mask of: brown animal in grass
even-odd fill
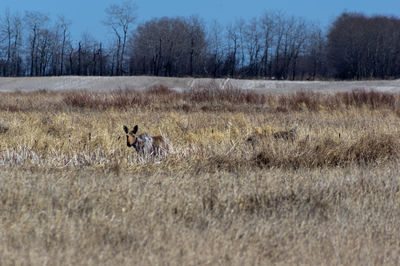
[[[127,138],[127,146],[135,149],[139,156],[143,157],[154,156],[163,156],[167,155],[170,151],[170,144],[169,140],[165,137],[161,136],[150,136],[146,133],[143,133],[137,136],[138,124],[134,126],[133,130],[129,131],[128,127],[124,125],[123,128]]]
[[[297,135],[297,126],[289,130],[275,132],[273,135],[274,138],[278,140],[278,139],[289,140],[294,141]]]

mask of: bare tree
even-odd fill
[[[294,25],[290,43],[288,65],[290,69],[288,69],[288,72],[291,71],[291,78],[293,81],[296,77],[297,71],[297,65],[299,56],[304,52],[305,44],[305,42],[307,38],[307,34],[308,34],[306,22],[302,19],[298,18],[294,20]]]
[[[243,70],[246,62],[246,55],[245,48],[246,48],[245,41],[246,43],[245,31],[246,23],[244,19],[237,19],[235,22],[235,26],[237,30],[237,32],[239,39],[239,60],[238,64],[241,70]]]
[[[59,30],[61,38],[59,62],[59,75],[63,75],[64,73],[65,66],[64,60],[65,62],[65,53],[67,42],[69,42],[70,36],[69,27],[72,23],[63,16],[59,16],[58,18],[57,27],[57,33]]]
[[[211,25],[208,34],[209,34],[208,39],[208,46],[209,60],[208,66],[214,78],[221,76],[221,70],[225,55],[223,29],[221,24],[214,20]]]
[[[327,70],[326,63],[327,65],[326,58],[326,39],[324,34],[318,26],[314,24],[315,25],[310,25],[309,33],[308,33],[306,42],[305,43],[305,49],[306,51],[304,56],[303,67],[301,77],[302,75],[302,79],[307,71],[307,79],[313,80],[317,77],[322,77],[328,75]]]
[[[119,5],[115,4],[110,5],[105,11],[107,16],[105,21],[103,23],[111,28],[114,33],[116,37],[116,43],[117,47],[116,52],[116,74],[119,75],[126,73],[123,67],[123,64],[128,33],[130,25],[135,22],[136,18],[136,14],[135,13],[137,8],[135,4],[131,1],[125,1]]]
[[[397,60],[399,55],[395,51],[397,50],[399,38],[393,37],[399,34],[398,26],[396,27],[396,21],[389,18],[381,17],[375,17],[369,18],[362,14],[354,13],[342,13],[334,22],[328,34],[328,58],[336,77],[346,79],[358,79],[368,77],[375,77],[378,75],[382,77],[393,76],[390,69],[395,64],[393,60]],[[397,18],[397,25],[399,21]],[[381,65],[383,68],[379,69]]]
[[[131,59],[131,74],[145,74],[169,76],[173,76],[194,75],[202,71],[200,64],[206,47],[205,31],[202,23],[195,16],[188,19],[180,18],[170,18],[164,17],[159,19],[153,19],[145,23],[138,25],[136,32],[134,32],[129,41],[129,52]]]
[[[264,31],[265,36],[264,40],[266,44],[264,50],[264,67],[268,64],[265,61],[268,57],[268,53],[270,53],[270,75],[278,79],[285,79],[289,78],[294,79],[296,74],[298,59],[304,51],[305,42],[307,38],[307,25],[304,20],[293,16],[289,17],[280,12],[272,14],[273,24],[269,17],[268,19],[264,18],[268,26],[267,31]]]
[[[36,75],[38,75],[43,76],[47,74],[47,71],[51,57],[52,46],[55,44],[51,41],[55,39],[53,32],[48,29],[43,29],[38,36],[37,43],[37,56],[36,62],[37,60],[36,67]]]
[[[263,33],[262,39],[264,43],[263,48],[264,49],[262,57],[262,73],[264,77],[270,76],[268,77],[271,78],[272,74],[272,56],[273,38],[273,34],[276,26],[274,16],[274,14],[269,12],[265,12],[261,18],[261,25],[262,35]]]
[[[261,48],[261,38],[262,34],[260,30],[258,19],[254,18],[246,25],[244,35],[246,40],[245,45],[247,52],[248,65],[246,73],[247,76],[254,76],[252,77],[258,76],[259,64],[259,59]]]
[[[239,48],[240,50],[239,41],[239,35],[235,28],[231,23],[227,28],[226,36],[227,40],[227,57],[225,63],[225,71],[223,71],[232,77],[236,77],[237,64],[238,60],[237,57]]]
[[[22,24],[21,17],[17,14],[11,15],[10,10],[6,9],[3,17],[0,17],[0,43],[1,47],[0,54],[1,55],[1,50],[5,51],[3,56],[4,60],[4,64],[2,64],[2,72],[1,70],[3,76],[16,76],[20,74],[21,63],[20,54],[20,47],[22,43]]]
[[[38,44],[39,36],[44,28],[49,19],[45,14],[39,12],[27,11],[24,18],[29,31],[30,31],[29,39],[30,61],[30,76],[39,75],[38,63],[39,59],[38,53]]]
[[[186,21],[189,32],[190,43],[187,44],[191,46],[188,47],[189,53],[189,70],[188,74],[192,77],[195,73],[199,73],[202,71],[200,62],[202,58],[205,46],[206,48],[205,31],[204,24],[199,17],[193,16],[186,20]]]
[[[5,16],[0,19],[0,39],[1,43],[4,43],[4,46],[1,48],[6,51],[5,55],[1,56],[4,58],[5,56],[5,59],[2,64],[2,71],[3,75],[8,76],[10,75],[11,54],[12,46],[12,36],[13,32],[10,12],[7,8],[4,15]]]

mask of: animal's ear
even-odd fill
[[[138,125],[135,125],[132,131],[133,135],[134,133],[135,135],[138,130]]]
[[[127,126],[124,125],[123,128],[125,133],[128,134],[129,130],[128,130]]]

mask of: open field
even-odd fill
[[[261,94],[257,91],[239,89],[231,84],[222,90],[217,83],[205,83],[179,93],[159,85],[139,92],[123,88],[113,92],[65,91],[2,92],[0,99],[0,265],[26,264],[109,265],[157,265],[162,264],[183,265],[330,264],[398,264],[400,256],[400,95],[371,91],[358,91],[323,94],[307,92],[288,94]],[[166,159],[140,160],[132,148],[127,148],[123,125],[131,126],[139,124],[139,133],[147,132],[152,135],[163,135],[171,140],[174,150]],[[286,139],[280,138],[297,126],[297,132]]]
[[[229,84],[244,90],[252,90],[264,93],[294,93],[303,91],[310,92],[326,93],[345,92],[350,92],[355,89],[373,90],[380,92],[400,93],[400,80],[384,80],[350,81],[288,81],[266,80],[223,79],[193,78],[180,78],[141,76],[109,77],[83,76],[62,76],[60,77],[38,77],[0,78],[0,91],[26,91],[47,90],[51,91],[70,90],[87,90],[101,92],[107,92],[124,89],[144,90],[153,86],[162,85],[166,86],[172,90],[182,92],[189,88],[193,88],[214,82],[221,86]]]

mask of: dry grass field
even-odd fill
[[[82,91],[69,92],[65,91],[8,92],[0,94],[0,265],[194,265],[345,264],[400,264],[400,95],[361,91],[332,94],[298,93],[289,95],[263,94],[230,87],[223,90],[211,83],[180,93],[174,92],[163,86],[157,86],[142,92],[124,90],[107,93]],[[127,147],[123,124],[130,127],[139,124],[139,133],[147,132],[151,135],[162,135],[170,139],[174,150],[166,159],[140,160],[133,149]],[[284,133],[296,127],[297,131],[286,138]]]

